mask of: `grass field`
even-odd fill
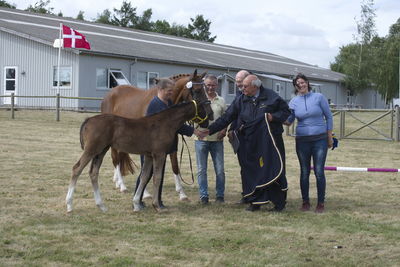
[[[287,160],[287,175],[289,183],[288,204],[283,213],[271,213],[264,210],[252,213],[245,211],[243,206],[236,204],[240,197],[239,166],[229,144],[225,144],[226,190],[226,204],[218,205],[213,202],[215,183],[211,163],[209,170],[209,180],[211,204],[205,207],[198,203],[197,184],[184,186],[191,202],[179,202],[175,192],[171,171],[168,163],[163,199],[169,211],[158,215],[147,200],[147,207],[142,213],[133,213],[131,206],[132,191],[136,177],[131,175],[125,179],[130,193],[123,194],[114,188],[110,155],[106,155],[100,174],[100,189],[108,211],[103,213],[95,207],[91,185],[86,169],[79,179],[74,199],[74,210],[72,214],[66,214],[65,198],[72,168],[81,153],[79,142],[79,127],[84,118],[91,114],[62,112],[60,122],[55,122],[55,113],[47,111],[16,111],[16,120],[11,120],[9,112],[0,109],[0,266],[269,266],[400,266],[400,173],[379,173],[327,172],[326,212],[322,214],[298,211],[301,201],[298,181],[299,173],[293,138],[285,137]],[[338,149],[329,152],[327,165],[334,166],[400,168],[400,143],[382,141],[342,140]],[[190,171],[188,159],[185,153],[182,172],[185,179],[190,181]],[[312,175],[310,193],[313,208],[316,201],[315,179]],[[193,141],[188,139],[193,158]]]

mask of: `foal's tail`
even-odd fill
[[[84,126],[85,126],[90,118],[86,118],[84,122],[82,124],[80,128],[80,141],[82,150],[84,149],[84,145],[83,134],[82,134]]]
[[[129,154],[123,152],[119,152],[116,150],[112,148],[111,151],[112,161],[115,168],[119,163],[120,169],[120,171],[122,176],[126,176],[128,173],[129,172],[132,174],[134,174],[134,168],[138,169],[138,167],[130,157]]]

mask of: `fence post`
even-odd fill
[[[60,121],[60,95],[61,94],[57,93],[56,98],[56,121]]]
[[[341,110],[340,113],[340,124],[339,135],[339,139],[340,139],[344,138],[345,132],[345,110]]]
[[[15,119],[15,102],[14,93],[11,93],[11,118],[14,119]]]
[[[396,107],[395,110],[395,141],[398,142],[400,141],[400,107]]]

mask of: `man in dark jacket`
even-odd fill
[[[235,135],[238,139],[238,156],[240,165],[244,199],[250,206],[246,209],[252,211],[259,210],[261,205],[271,201],[275,204],[274,211],[280,211],[284,209],[286,202],[286,195],[288,187],[285,172],[285,150],[282,136],[283,130],[282,123],[286,121],[290,113],[287,103],[277,94],[272,90],[264,88],[256,75],[248,75],[243,82],[242,96],[236,97],[234,101],[220,118],[208,127],[210,135],[226,127],[232,122],[237,120],[237,130],[235,130]],[[257,148],[259,142],[263,142],[263,147],[272,151],[268,152],[260,152],[259,162],[255,162],[252,157],[257,151],[248,151],[252,148]],[[264,124],[266,130],[264,134],[254,135],[265,117],[266,121]],[[261,155],[273,155],[274,161],[267,157],[264,163],[264,157]],[[274,168],[266,172],[262,170],[266,166]],[[260,165],[259,172],[254,164]],[[257,140],[251,137],[261,138],[261,140]],[[268,140],[269,145],[265,146]],[[274,153],[274,148],[278,153]],[[274,174],[279,174],[275,178]]]

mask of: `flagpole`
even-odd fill
[[[61,42],[63,47],[62,34],[62,23],[60,23],[59,34],[59,43],[60,41],[58,55],[57,72],[57,94],[60,94],[60,67],[61,49]]]

